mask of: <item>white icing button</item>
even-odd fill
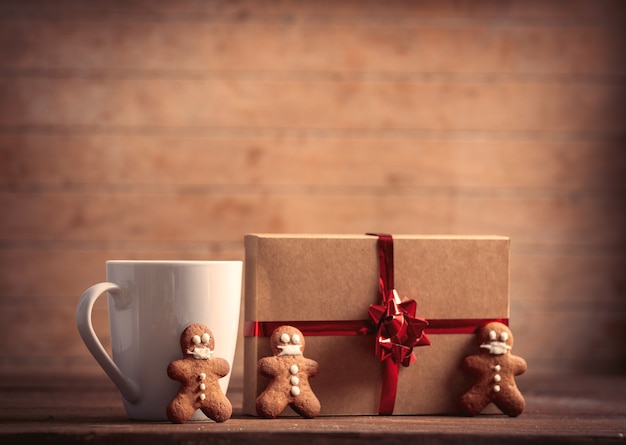
[[[289,370],[290,374],[294,375],[298,373],[299,369],[297,365],[295,364],[291,366]]]
[[[201,383],[199,387],[200,389],[200,390],[204,391],[206,389],[206,385],[203,383]]]
[[[501,370],[501,366],[499,365],[495,365],[494,368],[495,371],[498,372]]]
[[[293,396],[298,396],[300,393],[300,388],[297,386],[292,386],[290,391]]]
[[[494,385],[493,387],[493,391],[496,392],[500,392],[500,388],[501,389],[499,385]]]
[[[501,380],[501,376],[499,374],[495,374],[493,378],[494,382],[500,382]]]
[[[200,399],[200,400],[204,401],[206,399],[206,395],[203,393],[199,395]]]
[[[298,385],[299,383],[299,379],[296,375],[292,375],[294,376],[291,376],[290,381],[291,385]]]
[[[205,373],[201,373],[199,376],[200,380],[204,380],[206,378],[206,374]]]

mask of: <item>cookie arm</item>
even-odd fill
[[[527,370],[527,364],[525,360],[521,357],[517,356],[511,356],[511,358],[513,362],[514,375],[520,375],[526,372]]]
[[[306,359],[307,371],[307,373],[309,377],[313,377],[317,375],[319,370],[319,366],[317,362],[311,359]]]
[[[216,374],[220,377],[224,377],[228,374],[230,370],[230,366],[228,362],[224,359],[220,358],[215,358],[211,360],[215,361],[214,362],[214,370]]]
[[[275,357],[267,357],[261,358],[258,362],[257,367],[258,371],[263,375],[269,377],[275,376],[277,373],[277,369],[274,365],[275,360],[272,359]]]
[[[184,376],[181,369],[182,369],[182,360],[177,360],[169,363],[167,370],[167,374],[171,379],[181,381],[184,377]]]
[[[465,357],[462,363],[462,369],[470,374],[475,376],[479,374],[481,369],[480,362],[480,356],[473,355]]]

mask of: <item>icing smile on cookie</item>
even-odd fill
[[[509,337],[507,332],[501,332],[499,340],[496,331],[492,330],[489,333],[489,342],[481,344],[480,348],[488,349],[488,353],[495,355],[501,355],[507,353],[512,347],[505,343]]]
[[[211,338],[207,332],[201,335],[194,335],[192,339],[194,345],[192,348],[188,348],[186,352],[191,355],[196,359],[208,360],[213,356],[214,350],[209,348],[208,345]]]
[[[282,344],[278,344],[276,347],[282,351],[277,355],[282,356],[297,356],[302,355],[302,344],[300,336],[297,333],[290,337],[287,333],[281,334],[280,340]]]

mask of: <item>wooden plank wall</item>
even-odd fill
[[[624,117],[626,113],[625,4],[619,1],[474,1],[325,1],[158,1],[1,0],[0,9],[0,371],[37,369],[100,372],[78,337],[74,324],[75,303],[86,286],[104,279],[105,259],[243,259],[242,235],[249,232],[496,234],[512,237],[511,275],[512,325],[517,341],[514,352],[525,357],[534,372],[623,372],[626,368],[626,155]],[[94,322],[107,342],[105,307],[98,303]]]

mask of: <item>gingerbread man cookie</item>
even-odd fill
[[[314,418],[320,411],[321,407],[320,403],[309,384],[309,378],[315,376],[318,372],[318,363],[303,356],[305,343],[303,334],[297,328],[285,325],[278,328],[270,335],[270,340],[273,356],[261,358],[258,363],[258,369],[259,373],[271,379],[267,387],[259,396],[256,401],[256,410],[259,415],[268,418],[276,418],[288,405],[301,416],[307,418]]]
[[[172,361],[167,368],[167,373],[170,378],[181,382],[178,393],[169,404],[166,411],[168,419],[175,423],[184,423],[199,409],[208,417],[217,422],[224,422],[232,416],[232,405],[223,393],[219,385],[219,379],[227,375],[231,367],[225,359],[213,356],[214,346],[214,340],[212,332],[204,324],[192,324],[183,331],[180,337],[180,344],[184,359]]]
[[[515,384],[515,376],[523,374],[527,368],[527,364],[523,358],[512,355],[510,351],[513,345],[513,335],[507,326],[499,322],[490,322],[482,327],[477,335],[481,354],[466,357],[463,363],[463,370],[476,378],[473,387],[460,398],[460,408],[463,413],[470,416],[474,416],[481,412],[491,401],[504,413],[512,417],[520,415],[525,407],[525,400]]]

